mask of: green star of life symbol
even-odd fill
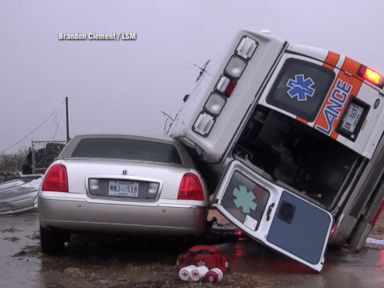
[[[252,192],[253,191],[248,191],[247,187],[243,186],[244,185],[240,185],[234,189],[233,192],[234,199],[234,203],[237,208],[241,208],[243,212],[247,214],[256,209],[257,205],[254,201],[256,198]]]

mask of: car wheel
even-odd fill
[[[63,231],[52,228],[45,228],[40,226],[40,243],[42,252],[48,254],[56,254],[64,249],[64,243],[69,240],[69,234]]]

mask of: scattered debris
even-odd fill
[[[364,246],[368,248],[374,248],[383,249],[384,247],[384,239],[381,240],[372,238],[367,238]]]
[[[206,266],[210,269],[218,267],[223,271],[227,272],[229,269],[229,264],[228,260],[226,256],[222,254],[220,249],[214,246],[202,245],[197,245],[189,248],[187,252],[179,255],[177,259],[177,263],[176,265],[178,269],[191,265],[202,266],[202,265]]]
[[[83,272],[82,271],[80,268],[76,267],[69,267],[64,270],[64,273],[66,273],[77,276],[78,277],[84,278],[85,277],[85,273]]]
[[[20,231],[20,230],[17,229],[12,226],[11,227],[3,229],[1,232],[4,233],[12,233]]]
[[[15,242],[20,240],[20,238],[16,237],[6,237],[2,239],[7,240],[12,242]]]
[[[13,255],[11,256],[14,257],[34,257],[40,255],[40,250],[38,246],[29,245],[25,247],[20,251]]]
[[[185,253],[179,255],[177,259],[177,264],[176,266],[179,270],[179,278],[184,281],[189,281],[198,282],[202,281],[207,282],[212,282],[214,283],[222,281],[224,272],[229,272],[229,263],[227,257],[221,254],[221,250],[215,246],[199,245],[192,247]]]
[[[224,274],[222,270],[218,268],[212,268],[205,276],[205,281],[208,282],[214,283],[221,282],[223,280]]]
[[[41,183],[41,175],[36,175],[37,179],[23,178],[4,182],[0,184],[0,215],[17,213],[29,210],[37,207],[37,202],[38,190]]]
[[[32,234],[34,235],[29,235],[26,237],[32,240],[39,240],[40,239],[40,235],[39,232],[35,232],[35,233]]]

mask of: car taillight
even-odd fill
[[[379,87],[382,88],[384,87],[384,80],[382,76],[380,74],[373,70],[363,65],[361,65],[359,70],[358,73],[364,80],[366,80]]]
[[[67,171],[65,166],[61,164],[55,164],[49,169],[44,178],[44,181],[42,186],[42,190],[45,191],[66,192],[68,192],[68,180]]]
[[[198,200],[203,201],[204,199],[204,195],[203,188],[198,176],[192,173],[188,173],[183,176],[183,177],[181,181],[179,190],[178,195],[178,199],[181,200]]]

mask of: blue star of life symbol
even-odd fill
[[[234,199],[234,203],[237,208],[241,208],[243,212],[247,214],[256,209],[257,205],[254,201],[256,199],[255,195],[244,186],[240,185],[234,189],[233,192]]]
[[[303,74],[297,74],[299,75],[295,75],[295,79],[289,79],[286,85],[289,89],[290,88],[287,92],[288,94],[292,99],[296,97],[298,101],[302,102],[303,101],[307,101],[309,96],[310,97],[314,97],[312,96],[314,95],[316,90],[313,88],[314,82],[310,77],[305,78]]]

